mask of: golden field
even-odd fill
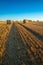
[[[11,26],[10,24],[10,26],[6,25],[6,22],[2,23],[4,22],[0,22],[0,56],[1,60],[0,58],[0,63],[2,63],[2,58],[4,55],[6,49],[6,45],[7,37],[9,33]]]
[[[27,22],[29,23],[25,23],[24,25],[29,28],[43,36],[43,22]]]
[[[5,22],[0,22],[0,65],[2,64],[3,65],[43,65],[43,22],[32,22],[22,23],[18,22],[20,23],[16,22],[11,23],[13,22],[10,23],[12,24],[8,24]]]

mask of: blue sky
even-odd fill
[[[36,19],[43,20],[43,0],[0,0],[0,20],[4,20],[8,19],[17,20],[21,19],[21,20],[25,19],[38,20]]]

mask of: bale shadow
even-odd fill
[[[42,36],[38,33],[37,33],[31,29],[19,23],[21,26],[22,26],[34,35],[41,41],[43,42],[43,36]]]

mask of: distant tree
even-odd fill
[[[27,20],[30,22],[32,22],[32,20]]]
[[[39,22],[39,20],[36,21]]]
[[[17,22],[18,22],[18,20],[14,21]]]
[[[24,18],[23,23],[26,23],[26,20]]]
[[[11,20],[7,20],[7,24],[11,24]]]

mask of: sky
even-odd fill
[[[43,0],[0,0],[0,20],[5,20],[9,19],[14,20],[19,20],[28,19],[31,20],[29,19],[34,20],[43,20]]]

